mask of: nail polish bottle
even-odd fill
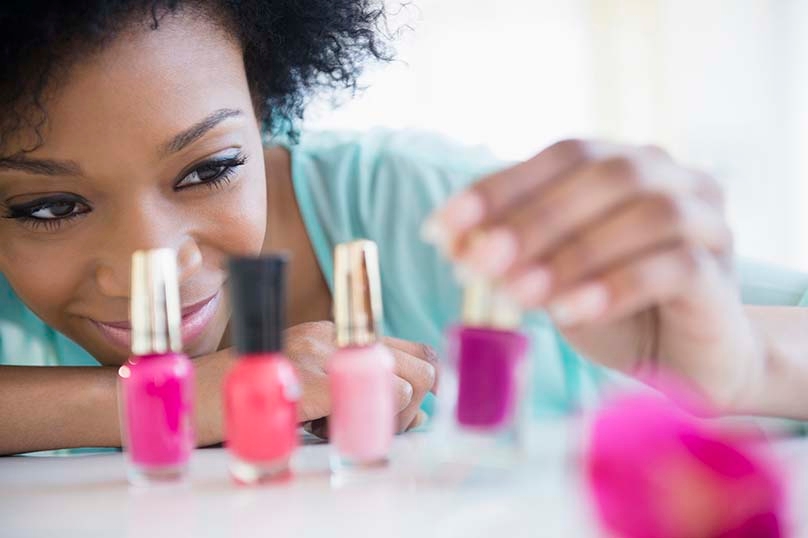
[[[138,485],[181,480],[187,473],[189,459],[195,445],[193,426],[194,372],[189,358],[182,353],[181,330],[181,313],[175,252],[170,249],[155,249],[135,252],[132,257],[130,314],[132,356],[119,369],[119,396],[123,445],[127,454],[128,476],[131,483]]]
[[[370,467],[386,463],[395,432],[394,361],[392,354],[381,342],[382,303],[377,246],[372,241],[360,240],[336,245],[334,259],[334,315],[338,350],[328,359],[327,368],[332,405],[332,413],[329,419],[329,435],[332,446],[332,471],[337,472],[344,469]]]
[[[462,324],[449,330],[447,352],[455,374],[454,389],[448,392],[454,397],[452,418],[458,450],[482,461],[487,458],[493,463],[508,463],[512,457],[518,457],[525,441],[525,399],[529,377],[528,338],[518,330],[521,320],[521,312],[504,294],[498,293],[487,281],[477,280],[467,286],[464,292]]]
[[[286,303],[286,272],[287,258],[281,255],[254,258],[246,257],[232,258],[229,263],[230,282],[233,310],[231,319],[238,361],[228,374],[224,385],[225,431],[226,445],[230,455],[230,474],[237,483],[254,484],[289,477],[290,458],[298,445],[297,426],[297,404],[301,394],[300,384],[293,366],[283,353]]]

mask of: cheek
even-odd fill
[[[247,171],[234,187],[214,202],[214,213],[209,220],[212,224],[206,234],[206,242],[212,245],[219,251],[228,255],[255,255],[261,252],[265,239],[267,216],[266,187],[263,163]]]
[[[0,270],[7,279],[17,295],[29,308],[47,323],[60,330],[64,325],[62,318],[65,306],[73,302],[82,287],[82,273],[83,262],[76,252],[80,252],[71,244],[42,241],[24,241],[12,240],[4,242],[4,251],[0,266]]]

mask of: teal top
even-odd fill
[[[297,201],[321,267],[328,282],[332,281],[332,249],[337,242],[366,237],[379,243],[386,334],[423,343],[441,350],[444,330],[459,318],[460,290],[452,278],[451,268],[435,249],[419,240],[418,230],[425,217],[451,195],[486,173],[506,165],[481,148],[458,146],[436,136],[418,132],[374,131],[363,133],[306,133],[297,145],[285,145],[291,153],[292,175]],[[564,413],[594,401],[604,380],[621,377],[589,363],[572,349],[545,317],[535,315],[527,317],[524,328],[532,339],[533,383],[533,407],[539,413]],[[5,279],[0,274],[0,364],[45,365],[98,365],[92,357],[64,336],[48,327],[20,302]],[[750,304],[781,305],[808,305],[808,274],[742,261],[738,264],[743,300]]]

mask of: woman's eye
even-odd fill
[[[41,206],[37,209],[30,212],[29,216],[36,219],[47,220],[59,219],[83,213],[77,202],[61,201]]]
[[[226,168],[221,166],[217,167],[212,167],[207,165],[198,169],[185,176],[177,185],[177,187],[183,187],[191,185],[205,183],[214,180],[221,175]]]
[[[18,219],[33,222],[61,222],[90,212],[91,208],[88,204],[77,197],[71,195],[35,200],[24,204],[8,206],[8,213],[5,218]]]
[[[180,189],[197,185],[206,184],[211,186],[228,181],[232,173],[234,173],[236,168],[244,164],[245,160],[241,154],[203,164],[195,169],[185,176],[176,184],[175,189]]]

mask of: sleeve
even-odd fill
[[[81,347],[47,325],[22,303],[4,277],[0,274],[0,365],[45,366],[96,366],[100,364]]]
[[[762,263],[748,259],[738,258],[736,265],[736,272],[739,278],[742,299],[745,304],[767,306],[808,306],[808,273]]]
[[[0,365],[34,365],[38,366],[54,364],[56,359],[53,341],[46,325],[33,315],[17,297],[4,277],[0,274]]]

